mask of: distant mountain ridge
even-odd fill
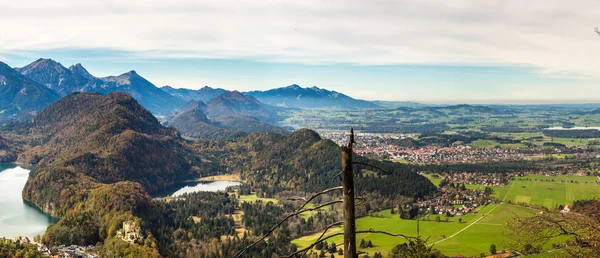
[[[218,96],[228,91],[220,88],[212,88],[208,86],[204,86],[204,87],[198,90],[194,90],[182,88],[177,89],[170,86],[164,86],[160,88],[166,92],[176,97],[189,101],[194,100],[206,102],[213,98]]]
[[[141,105],[155,114],[166,114],[185,105],[185,101],[179,98],[173,96],[163,91],[137,73],[136,71],[132,70],[132,71],[116,76],[110,76],[102,78],[96,78],[92,80],[83,87],[81,91],[88,92],[95,92],[105,94],[117,91],[119,91],[127,93],[137,100]]]
[[[4,63],[0,61],[0,124],[6,121],[18,121],[22,122],[30,119],[40,111],[51,103],[61,98],[57,93],[24,76],[16,70],[10,67]]]
[[[200,107],[197,107],[183,112],[170,121],[168,125],[173,127],[180,131],[182,136],[194,139],[198,139],[200,138],[204,139],[217,140],[235,136],[235,132],[218,126],[208,119]]]
[[[218,139],[228,138],[240,134],[235,132],[251,133],[256,132],[262,133],[265,132],[275,132],[285,134],[289,132],[281,127],[270,124],[269,122],[276,122],[278,108],[269,106],[262,103],[251,96],[244,95],[236,91],[226,92],[214,98],[207,102],[192,100],[182,108],[176,112],[174,118],[169,121],[168,125],[172,126],[180,131],[183,136],[191,138]]]
[[[306,88],[301,87],[298,85],[294,84],[289,86],[265,91],[254,91],[246,92],[245,94],[250,95],[262,102],[274,106],[298,108],[316,108],[342,110],[349,110],[372,109],[379,108],[379,106],[369,101],[355,99],[341,93],[316,87]]]
[[[79,63],[66,68],[61,64],[51,59],[40,58],[32,63],[21,68],[15,69],[28,78],[48,88],[53,90],[61,96],[65,96],[74,92],[95,92],[105,94],[117,91],[126,93],[134,97],[142,105],[156,115],[165,115],[174,110],[183,106],[187,101],[173,96],[163,91],[134,71],[127,72],[118,76],[109,76],[102,78],[95,77],[91,74]]]
[[[93,77],[79,64],[77,68],[74,66],[70,70],[59,63],[51,59],[40,58],[32,63],[21,68],[16,68],[20,73],[38,83],[47,87],[62,96],[78,91],[82,91],[82,87],[90,81]]]
[[[494,115],[506,113],[504,111],[496,108],[483,105],[458,104],[458,105],[439,106],[421,107],[399,107],[394,110],[402,111],[407,113],[416,114],[427,114],[438,117],[443,117],[451,115],[459,115],[463,116],[468,115],[482,115],[480,114]]]
[[[245,95],[237,91],[229,91],[209,100],[206,104],[207,106],[205,110],[206,114],[210,117],[218,118],[224,115],[235,113],[237,113],[248,116],[254,117],[267,122],[273,122],[277,121],[277,111],[279,108],[262,103],[254,97],[247,95]]]

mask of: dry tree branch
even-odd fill
[[[371,165],[366,163],[358,162],[353,162],[354,165],[360,165],[372,168],[378,170],[387,174],[391,174],[391,173],[387,171],[376,166]]]
[[[305,212],[310,211],[318,210],[324,207],[335,204],[339,203],[343,203],[343,201],[339,200],[338,201],[334,201],[330,202],[311,208],[303,209],[288,215],[276,225],[260,238],[259,239],[240,251],[235,256],[236,258],[241,256],[244,252],[251,248],[266,238],[271,234],[280,226],[289,219],[294,216],[296,216]]]
[[[305,202],[303,204],[298,210],[300,210],[303,208],[314,199],[319,196],[336,190],[343,190],[343,187],[341,186],[337,186],[339,187],[335,187],[327,189],[316,194],[312,196],[307,200],[305,198],[297,197],[288,198],[288,200],[304,200]]]
[[[328,230],[335,226],[341,225],[345,222],[341,221],[339,221],[334,223],[333,223],[326,227],[326,229],[324,231],[317,240],[318,241],[325,235]]]
[[[339,232],[328,236],[318,241],[316,241],[307,247],[297,251],[287,256],[283,256],[281,257],[290,258],[300,253],[305,252],[311,249],[319,243],[320,243],[330,238],[344,234],[343,232]]]
[[[356,231],[357,234],[372,233],[378,234],[382,234],[394,237],[401,237],[407,239],[405,240],[416,239],[415,237],[407,236],[408,235],[390,233],[385,231],[375,230],[374,231],[371,227],[369,230],[366,230]]]
[[[356,206],[360,205],[366,202],[367,201],[366,198],[361,197],[357,197],[356,199],[355,197],[355,200],[359,200],[361,202],[355,203],[355,207]]]
[[[600,35],[600,31],[598,27],[595,27],[594,31],[599,35]]]
[[[326,227],[322,234],[319,237],[316,241],[320,241],[327,232],[330,229],[335,226],[341,225],[345,222],[342,221],[337,222],[333,223]],[[301,257],[302,258],[305,256],[308,250],[306,250]]]
[[[323,242],[326,240],[336,236],[343,235],[344,233],[342,232],[336,233],[328,236],[324,238],[322,238],[325,233],[325,231],[319,238],[319,239],[307,247],[297,251],[287,256],[281,256],[285,258],[290,258],[296,255],[302,253],[306,254],[305,253],[311,249],[319,243]],[[401,234],[395,234],[384,231],[369,229],[370,230],[356,231],[356,234],[363,234],[367,233],[384,234],[389,236],[398,237],[402,237],[408,240],[413,239],[417,239],[414,237],[412,237]]]

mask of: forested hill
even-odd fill
[[[135,221],[146,238],[133,244],[119,247],[138,257],[157,257],[161,254],[167,256],[171,252],[186,253],[171,240],[175,231],[184,225],[175,221],[189,221],[160,202],[152,201],[148,193],[162,189],[184,180],[203,175],[226,172],[239,172],[246,183],[239,191],[255,190],[261,195],[273,196],[288,191],[316,192],[340,184],[336,176],[341,171],[341,150],[333,141],[323,139],[314,131],[303,129],[287,136],[279,133],[255,133],[230,140],[213,141],[203,140],[192,142],[183,140],[176,129],[163,127],[154,116],[129,95],[122,93],[111,93],[105,96],[97,93],[73,93],[50,105],[30,122],[1,132],[8,139],[0,138],[0,149],[11,148],[13,142],[25,143],[17,161],[36,164],[23,191],[23,199],[60,218],[59,222],[49,227],[42,239],[44,243],[51,245],[70,244],[84,245],[104,243],[101,253],[114,253],[115,243],[122,243],[116,236],[124,221]],[[419,197],[431,193],[435,188],[427,179],[417,174],[412,167],[389,162],[373,161],[356,156],[356,160],[382,168],[387,173],[365,172],[357,168],[357,191],[392,197],[399,196]],[[198,121],[206,121],[205,117],[198,113]]]
[[[57,167],[70,169],[103,183],[113,183],[126,180],[140,183],[150,192],[190,177],[198,175],[199,158],[187,149],[177,130],[163,127],[152,114],[141,106],[129,95],[122,93],[111,93],[105,96],[93,93],[74,93],[52,104],[37,116],[27,127],[27,134],[37,146],[29,149],[18,159],[23,163],[37,163],[38,166],[34,172],[36,176]]]
[[[253,134],[230,141],[215,142],[203,141],[197,143],[199,151],[220,161],[223,168],[233,173],[240,173],[243,179],[250,183],[254,189],[268,196],[272,196],[281,191],[290,190],[316,192],[329,187],[337,186],[341,183],[335,176],[341,172],[341,148],[331,140],[321,139],[316,132],[306,129],[301,129],[288,136],[273,133],[265,134]],[[364,191],[382,194],[388,196],[422,196],[433,192],[436,188],[427,179],[417,174],[413,167],[396,163],[375,161],[356,156],[355,160],[373,165],[381,168],[389,173],[371,172],[369,176],[362,176],[360,167],[356,165],[357,177],[357,191]]]
[[[199,108],[196,108],[185,112],[177,116],[171,121],[169,122],[169,126],[176,128],[180,131],[183,136],[195,139],[201,138],[214,140],[219,139],[235,137],[238,133],[214,125]]]
[[[23,198],[50,214],[62,218],[58,223],[49,227],[43,239],[46,244],[73,244],[86,245],[104,241],[114,236],[125,220],[141,222],[143,232],[147,236],[145,245],[132,245],[128,248],[144,256],[159,256],[150,231],[145,232],[142,218],[153,215],[155,208],[148,193],[200,175],[203,166],[202,157],[192,150],[175,129],[163,127],[152,114],[141,106],[129,95],[122,93],[111,93],[105,96],[94,93],[73,93],[46,108],[31,122],[13,130],[17,132],[8,135],[30,142],[19,158],[20,162],[37,164],[32,171],[23,191]]]

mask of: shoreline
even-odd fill
[[[239,174],[225,174],[221,175],[217,175],[202,177],[183,181],[183,183],[203,182],[210,181],[223,181],[242,182]]]

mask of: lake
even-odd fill
[[[572,127],[564,128],[560,126],[555,126],[557,127],[550,127],[545,129],[548,130],[587,130],[591,129],[600,130],[600,127]]]
[[[23,201],[21,194],[29,175],[30,170],[11,164],[0,164],[0,237],[4,237],[12,239],[16,236],[27,236],[32,238],[37,234],[43,235],[49,225],[55,223],[56,219],[27,203]]]
[[[180,196],[187,193],[200,192],[210,192],[225,191],[227,187],[241,185],[241,182],[231,181],[199,181],[201,182],[196,182],[181,184],[176,185],[178,186],[172,187],[168,191],[163,191],[155,195],[155,197],[175,197]]]

